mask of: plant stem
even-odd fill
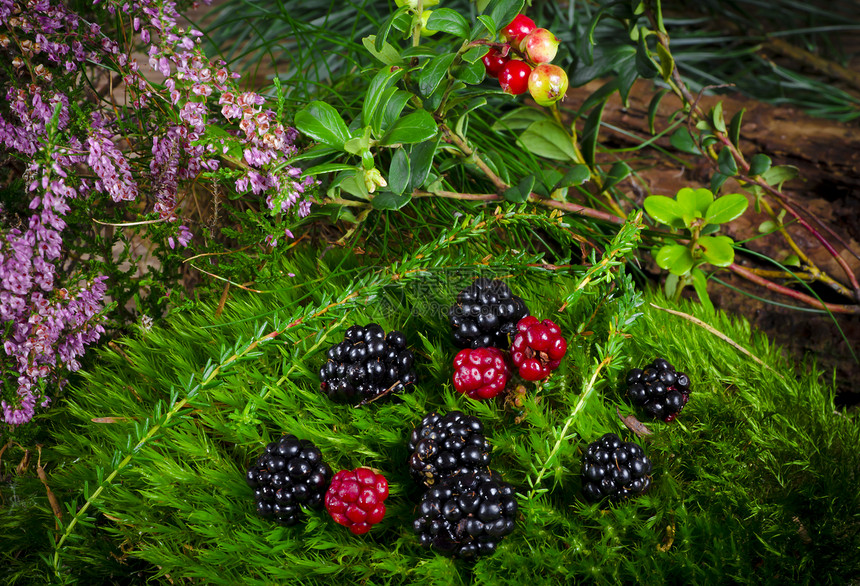
[[[728,268],[738,275],[767,289],[795,299],[813,307],[826,310],[834,313],[853,314],[860,314],[860,306],[854,305],[838,305],[823,302],[810,296],[773,282],[761,277],[745,267],[732,263]]]

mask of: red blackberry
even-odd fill
[[[248,470],[246,476],[247,484],[254,489],[257,513],[264,517],[271,518],[284,525],[292,525],[298,522],[302,515],[301,505],[311,509],[321,508],[325,492],[331,477],[331,468],[323,462],[320,450],[307,440],[299,440],[294,435],[286,434],[277,442],[270,443],[266,446],[265,451]]]
[[[541,322],[533,316],[526,316],[517,325],[517,333],[511,346],[511,358],[514,365],[518,367],[520,376],[524,379],[533,381],[547,378],[550,373],[558,368],[567,348],[567,344],[558,325],[550,320],[545,320]]]
[[[350,471],[342,470],[335,475],[325,496],[325,505],[328,512],[336,522],[349,528],[352,533],[358,535],[367,533],[373,525],[382,521],[386,511],[384,500],[389,496],[388,483],[384,476],[375,473],[369,468],[361,467]]]
[[[414,522],[413,526],[423,546],[433,548],[446,555],[468,559],[494,552],[499,541],[514,530],[518,504],[512,487],[498,478],[494,472],[481,472],[461,475],[448,479],[439,486],[431,488],[424,493],[419,508],[419,516]]]
[[[509,335],[516,333],[516,325],[518,321],[529,314],[528,308],[520,297],[515,296],[503,281],[480,278],[458,294],[456,304],[451,307],[448,314],[453,333],[454,344],[461,348],[496,347],[505,349],[510,345]]]
[[[684,372],[676,372],[673,366],[667,361],[663,359],[657,359],[642,369],[634,368],[629,371],[627,375],[628,394],[634,403],[645,408],[648,413],[655,418],[662,419],[667,422],[672,422],[688,401],[690,390],[690,379]]]
[[[613,500],[622,500],[643,493],[650,487],[652,464],[638,444],[631,442],[623,442],[615,433],[608,433],[588,446],[582,464],[583,492],[589,500],[597,501],[607,497]]]
[[[320,370],[320,387],[331,399],[354,404],[363,405],[390,395],[409,391],[413,388],[416,377],[412,368],[414,360],[413,353],[406,348],[406,339],[403,333],[393,330],[386,336],[384,331],[378,324],[372,323],[365,326],[352,326],[347,330],[344,341],[331,347],[327,352],[328,361]]]
[[[454,360],[455,371],[453,377],[453,384],[457,391],[473,399],[483,400],[494,397],[503,391],[510,377],[510,373],[503,352],[496,348],[488,347],[487,348],[463,349],[456,356]]]
[[[435,485],[445,479],[456,475],[488,470],[490,445],[483,434],[483,425],[478,419],[458,411],[452,411],[443,417],[434,412],[426,415],[410,436],[409,449],[411,454],[409,462],[412,477],[428,486]]]

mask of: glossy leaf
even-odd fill
[[[580,185],[585,182],[590,178],[590,169],[585,165],[580,164],[568,169],[564,176],[557,182],[553,188],[553,191],[568,187]]]
[[[555,121],[544,118],[533,123],[520,135],[520,143],[532,153],[538,156],[558,160],[576,160],[576,153],[569,137],[566,133]]]
[[[649,104],[647,116],[649,131],[653,136],[655,133],[655,120],[659,105],[664,96],[670,91],[665,88],[658,91],[652,98]]]
[[[735,160],[730,148],[726,147],[723,147],[718,156],[717,162],[720,172],[729,176],[733,176],[737,174],[738,168]]]
[[[350,134],[345,123],[335,108],[325,102],[313,101],[296,113],[294,123],[297,129],[302,133],[316,141],[341,150],[345,142],[351,138]]]
[[[752,176],[761,175],[767,172],[771,168],[772,160],[766,154],[759,153],[751,157],[749,174]]]
[[[506,190],[503,194],[506,200],[516,203],[522,203],[528,200],[528,198],[532,191],[535,181],[535,176],[531,174],[522,179],[517,186],[513,186]]]
[[[410,160],[411,173],[410,180],[410,191],[421,188],[425,181],[431,168],[438,143],[438,139],[425,141],[417,144],[411,147]]]
[[[374,196],[371,202],[373,208],[380,210],[397,210],[403,207],[410,202],[412,198],[412,194],[408,193],[401,195],[396,194],[389,191],[385,191],[379,193]]]
[[[686,127],[680,127],[670,138],[670,142],[673,147],[684,153],[700,155],[701,151],[696,145],[691,135]]]
[[[662,195],[653,195],[645,198],[644,203],[645,210],[652,218],[661,223],[675,228],[679,228],[683,227],[683,220],[676,200]]]
[[[685,224],[689,227],[694,219],[703,215],[699,208],[699,202],[700,198],[696,190],[689,188],[681,188],[676,195],[677,206],[675,211],[680,214],[684,220]],[[703,195],[703,199],[707,196]]]
[[[731,142],[737,147],[739,148],[740,132],[743,116],[746,110],[743,108],[733,116],[730,122],[728,130],[728,135]]]
[[[602,191],[606,191],[619,183],[629,176],[632,170],[626,162],[622,161],[614,163],[607,174],[603,184]]]
[[[606,102],[604,101],[592,110],[589,114],[586,120],[581,138],[581,149],[584,161],[588,166],[593,168],[595,163],[595,156],[598,139],[600,123]]]
[[[387,65],[401,64],[403,62],[401,57],[397,50],[390,43],[384,42],[379,50],[376,49],[376,35],[370,35],[362,39],[362,43],[367,50],[378,60]]]
[[[662,247],[655,256],[655,261],[659,266],[675,275],[684,275],[690,271],[694,264],[694,260],[689,249],[685,246],[678,244],[669,244]]]
[[[391,89],[389,86],[399,80],[405,73],[405,69],[395,66],[389,66],[382,69],[374,76],[369,85],[365,94],[362,110],[363,120],[365,124],[371,124],[381,103],[384,105],[394,92],[386,91]],[[373,129],[378,133],[378,127]],[[387,99],[383,103],[383,97]]]
[[[525,0],[492,0],[484,11],[496,24],[496,30],[508,25],[514,18],[518,14],[522,11],[525,4]]]
[[[428,97],[433,93],[445,77],[456,56],[456,53],[446,53],[430,60],[423,68],[418,79],[419,83],[419,90],[423,96]]]
[[[719,224],[730,222],[743,214],[747,209],[749,204],[747,199],[744,195],[737,193],[725,195],[715,200],[707,209],[705,216],[708,223]]]
[[[428,140],[436,135],[438,129],[435,121],[431,114],[425,110],[418,110],[411,113],[395,122],[380,142],[383,145],[390,145],[399,143],[404,144],[408,144],[422,142]]]
[[[720,189],[725,182],[730,176],[718,171],[712,175],[710,185],[709,185],[711,192],[718,193]]]
[[[639,38],[637,45],[635,61],[637,71],[641,77],[649,79],[657,76],[660,71],[654,62],[651,58],[647,45],[646,35],[640,30]]]
[[[427,21],[427,25],[428,30],[442,31],[466,39],[469,35],[470,28],[468,23],[464,17],[458,12],[449,8],[439,8],[432,11]]]
[[[705,274],[700,268],[695,268],[691,270],[692,283],[699,299],[701,303],[709,312],[714,313],[714,307],[709,297],[707,290],[707,279]]]
[[[772,167],[765,172],[761,174],[761,178],[770,185],[779,187],[786,181],[796,178],[798,175],[798,171],[797,167],[786,165],[780,165]]]
[[[388,187],[390,191],[398,195],[403,193],[409,183],[410,177],[410,161],[404,148],[395,149],[389,169],[388,183]]]
[[[724,267],[729,265],[733,262],[734,258],[733,240],[727,236],[706,236],[699,238],[698,243],[701,247],[703,251],[703,258],[708,262],[716,266]]]

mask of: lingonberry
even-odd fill
[[[504,92],[512,95],[519,95],[525,93],[528,88],[528,78],[532,70],[528,64],[520,60],[511,60],[505,64],[498,76],[499,82],[501,87]]]
[[[564,98],[569,83],[567,75],[564,70],[555,65],[547,64],[541,64],[534,68],[528,79],[528,88],[531,96],[540,106],[549,106]]]
[[[466,394],[469,398],[481,400],[494,397],[504,390],[510,375],[510,373],[501,350],[493,347],[482,347],[484,348],[467,349],[461,350],[454,359],[455,372],[453,378],[454,387],[459,393]]]
[[[495,48],[490,48],[489,52],[482,58],[487,74],[492,77],[497,78],[505,65],[510,61],[510,57],[503,56],[501,52]]]
[[[388,483],[384,476],[375,473],[369,468],[361,467],[351,471],[342,470],[333,477],[325,498],[325,508],[336,522],[349,528],[352,533],[358,535],[367,533],[373,525],[381,521],[385,515],[386,509],[383,501],[388,497]]]
[[[556,56],[559,44],[559,39],[551,32],[544,28],[535,28],[520,41],[519,47],[520,51],[526,55],[527,59],[536,64],[543,63],[547,63],[553,60]]]
[[[518,14],[507,26],[502,29],[501,34],[502,38],[508,43],[516,45],[527,35],[536,28],[535,22],[528,17],[522,14]]]
[[[540,322],[535,316],[528,316],[519,321],[517,327],[518,331],[511,346],[511,358],[514,365],[518,367],[520,376],[524,379],[533,381],[544,379],[553,371],[557,369],[567,349],[567,344],[561,333],[559,326],[550,320],[544,320]]]

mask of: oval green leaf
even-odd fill
[[[698,242],[703,251],[703,256],[706,261],[716,266],[724,267],[728,266],[733,262],[734,258],[733,240],[727,236],[707,236],[699,238]]]
[[[726,223],[735,219],[743,214],[748,207],[749,203],[744,195],[737,193],[725,195],[717,199],[708,207],[705,216],[707,222],[713,224],[719,224]]]
[[[660,267],[675,275],[685,275],[693,266],[694,260],[689,249],[683,245],[677,244],[669,244],[662,247],[655,256],[655,260]]]
[[[313,101],[295,115],[294,124],[300,132],[320,143],[342,150],[344,144],[351,136],[345,123],[335,108],[325,102]]]
[[[425,110],[417,110],[398,120],[386,134],[380,142],[381,145],[404,144],[408,144],[422,142],[428,140],[436,135],[438,129],[435,121],[431,114]]]
[[[456,56],[456,53],[448,53],[435,57],[425,64],[419,76],[419,89],[422,96],[427,97],[433,94],[447,73]]]
[[[410,179],[410,161],[404,148],[400,148],[395,150],[389,170],[388,185],[390,191],[400,196],[406,188]]]
[[[389,191],[379,193],[373,198],[371,203],[374,208],[380,210],[397,210],[408,204],[412,197],[412,193],[407,193],[402,195],[398,195]]]
[[[752,176],[761,175],[767,172],[771,168],[772,160],[766,154],[759,153],[751,157],[749,174]]]
[[[661,223],[674,227],[681,227],[676,224],[683,221],[678,209],[678,204],[674,199],[661,195],[653,195],[645,198],[644,203],[645,210],[652,218]]]
[[[443,31],[462,38],[467,38],[470,32],[469,25],[465,18],[458,12],[449,8],[440,8],[433,11],[429,17],[426,26],[428,30]]]

